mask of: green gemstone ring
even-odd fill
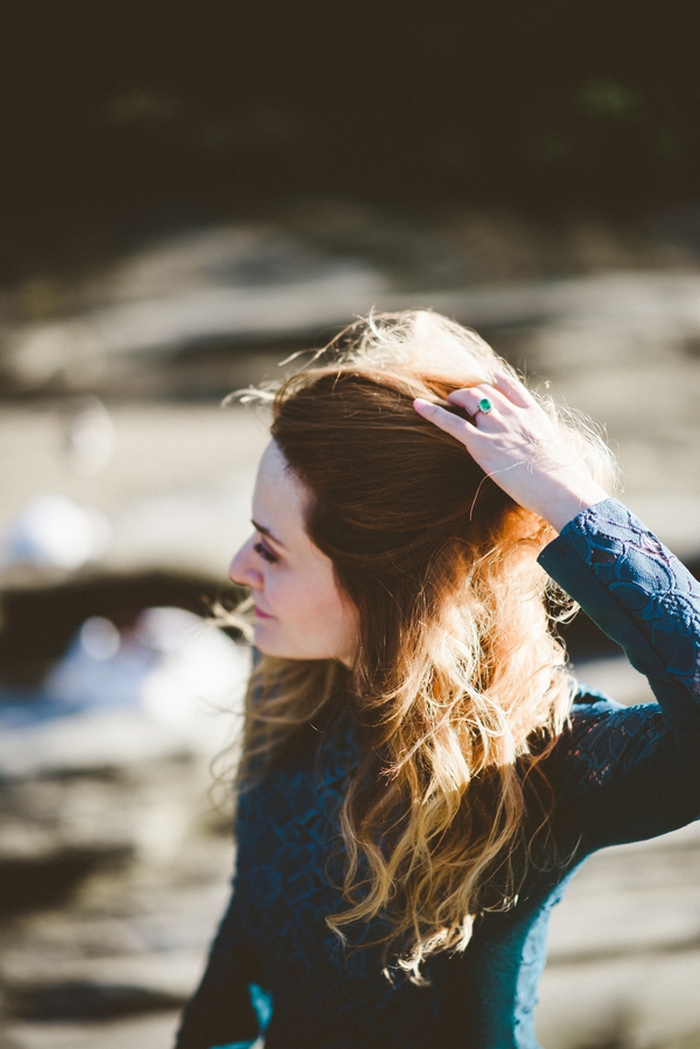
[[[488,398],[484,397],[478,403],[477,412],[473,413],[476,415],[479,411],[485,414],[491,413],[493,406]]]

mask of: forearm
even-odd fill
[[[692,751],[692,740],[700,741],[700,585],[681,564],[620,502],[610,499],[580,513],[563,528],[561,535],[540,554],[540,563],[557,582],[574,597],[597,624],[623,647],[632,664],[648,677],[663,708],[666,723]]]

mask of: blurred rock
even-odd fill
[[[63,658],[53,667],[38,690],[21,693],[0,690],[0,777],[36,775],[65,770],[111,767],[169,753],[215,753],[222,737],[221,713],[239,711],[250,667],[249,650],[237,645],[218,629],[190,612],[177,608],[145,609],[132,629],[121,636],[112,622],[100,616],[85,621]]]
[[[0,1024],[0,1046],[57,1044],[92,1046],[112,1037],[114,1046],[129,1044],[130,1023],[148,1045],[170,1045],[178,1005],[189,995],[201,971],[203,947],[225,902],[232,855],[228,818],[214,817],[205,796],[210,774],[206,758],[161,757],[115,769],[13,781],[0,789],[3,823],[15,820],[37,829],[35,850],[40,841],[121,840],[132,844],[120,863],[85,868],[63,895],[41,896],[0,923],[0,981],[5,989],[4,1015]],[[128,1019],[131,1013],[170,1009],[154,1027]],[[52,869],[46,864],[47,884]]]
[[[39,854],[8,855],[5,835],[0,832],[0,917],[10,916],[14,917],[26,910],[33,911],[42,907],[59,905],[69,900],[76,887],[96,871],[107,868],[123,867],[131,855],[130,845],[116,845],[111,847],[68,847],[57,841],[53,850],[46,844]]]
[[[71,571],[91,561],[98,561],[109,546],[112,530],[106,518],[99,512],[81,507],[64,495],[56,493],[38,496],[29,502],[9,523],[0,536],[0,567],[16,564],[28,564]]]
[[[125,367],[138,367],[138,358],[150,355],[167,357],[189,346],[224,339],[235,344],[301,336],[312,339],[319,330],[345,323],[359,312],[363,312],[389,288],[387,278],[363,258],[335,256],[314,248],[300,238],[268,228],[223,228],[182,235],[143,252],[118,266],[98,284],[89,282],[84,291],[86,309],[80,316],[15,327],[4,331],[5,370],[21,388],[30,389],[56,381],[69,388],[91,388],[121,374]]]
[[[228,386],[226,365],[261,351],[285,356],[284,348],[319,344],[369,309],[394,310],[426,305],[474,327],[542,324],[554,330],[601,322],[612,340],[624,331],[640,340],[698,339],[698,271],[695,251],[683,248],[677,236],[618,228],[582,218],[551,229],[512,215],[446,213],[429,221],[396,217],[349,200],[300,201],[273,224],[245,224],[191,230],[161,239],[78,283],[71,297],[73,312],[19,309],[28,319],[0,327],[6,392],[90,390],[130,395],[187,394],[208,373],[209,390]],[[133,381],[140,373],[148,382]]]
[[[183,1005],[183,999],[174,995],[128,984],[102,984],[93,982],[66,981],[23,988],[15,986],[6,991],[6,1009],[13,1017],[31,1021],[101,1020],[141,1013],[168,1011]]]
[[[47,573],[9,585],[6,575],[0,598],[0,681],[7,689],[38,690],[54,664],[64,656],[73,638],[78,634],[95,656],[115,654],[122,643],[122,633],[131,634],[144,609],[153,606],[182,608],[209,622],[213,606],[221,602],[228,607],[236,607],[242,592],[229,582],[202,574],[162,570],[117,572],[88,569],[56,578]],[[240,631],[229,629],[229,637],[240,638]]]

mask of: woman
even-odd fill
[[[254,1041],[260,1032],[249,987],[270,993],[273,1013],[264,1038],[267,1049],[456,1046],[483,1049],[536,1047],[533,1018],[549,913],[568,877],[589,853],[608,844],[650,837],[689,822],[700,814],[700,588],[684,569],[609,492],[614,476],[609,456],[596,435],[536,400],[477,335],[430,313],[408,313],[358,326],[330,360],[316,362],[283,384],[273,403],[272,441],[262,458],[253,505],[254,534],[232,561],[231,578],[251,589],[255,612],[254,644],[262,655],[251,683],[238,790],[238,859],[232,902],[217,935],[202,984],[185,1011],[177,1049],[199,1049]],[[565,592],[583,607],[649,678],[660,704],[626,709],[575,685],[552,624],[567,610]]]

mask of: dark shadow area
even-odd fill
[[[65,904],[89,875],[101,870],[114,870],[125,866],[132,857],[132,850],[124,847],[86,848],[66,847],[45,855],[14,858],[10,856],[0,856],[0,917],[14,917],[24,912]]]
[[[75,1021],[97,1021],[132,1015],[176,1009],[183,1004],[184,999],[176,995],[137,986],[100,984],[77,981],[66,981],[54,984],[34,986],[28,988],[11,988],[7,990],[8,1008],[13,1017],[34,1022]]]
[[[286,5],[265,0],[252,4],[111,0],[69,0],[56,6],[38,0],[11,0],[2,10],[3,198],[13,203],[4,213],[0,274],[5,282],[42,270],[79,268],[174,227],[243,217],[268,217],[291,200],[319,196],[361,198],[416,215],[433,214],[447,202],[511,208],[537,216],[587,210],[619,216],[664,208],[688,237],[687,204],[700,193],[700,96],[697,79],[697,5],[613,0],[605,4],[541,0],[524,6],[477,0],[431,4],[421,0],[367,0],[332,7],[315,0]]]

